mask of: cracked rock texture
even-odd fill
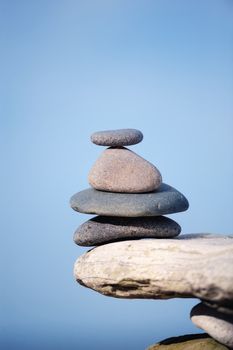
[[[146,239],[111,243],[92,249],[80,257],[75,263],[74,274],[77,281],[83,285],[105,295],[120,298],[132,298],[165,299],[177,297],[195,297],[226,306],[231,305],[233,298],[233,236],[229,236],[206,234],[185,234],[173,239]]]

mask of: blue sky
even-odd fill
[[[143,143],[130,148],[158,166],[166,182],[183,192],[190,201],[190,209],[186,212],[170,216],[181,224],[183,233],[200,232],[233,233],[232,209],[233,142],[232,138],[233,120],[233,56],[232,44],[233,34],[233,4],[231,0],[221,0],[89,1],[1,1],[0,7],[1,78],[0,83],[1,95],[0,112],[1,124],[2,180],[2,235],[3,247],[1,267],[3,271],[2,290],[2,343],[10,349],[44,348],[48,349],[63,348],[98,349],[117,348],[142,349],[154,342],[170,336],[199,332],[189,320],[189,312],[195,300],[150,301],[146,300],[121,300],[104,297],[76,284],[73,279],[72,270],[75,259],[87,249],[73,245],[72,238],[74,230],[90,216],[74,213],[69,207],[69,196],[88,186],[87,173],[103,148],[92,145],[89,138],[91,133],[98,130],[131,127],[140,129],[144,134]]]

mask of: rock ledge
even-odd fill
[[[226,306],[232,305],[233,295],[233,236],[229,236],[206,234],[186,234],[174,239],[146,239],[131,241],[126,241],[107,244],[93,249],[81,256],[75,263],[74,274],[77,281],[83,285],[105,295],[120,298],[134,298],[165,299],[177,297],[194,297]]]

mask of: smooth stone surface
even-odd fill
[[[88,179],[91,186],[98,190],[114,192],[133,193],[141,193],[154,191],[156,189],[161,185],[162,179],[160,172],[156,167],[132,151],[125,148],[109,148],[104,151],[94,164],[89,173]]]
[[[163,341],[157,344],[151,346],[146,350],[227,350],[228,348],[211,338],[206,334],[196,334],[194,335],[188,335],[170,338]]]
[[[143,136],[142,132],[136,129],[121,129],[117,130],[109,130],[96,132],[91,135],[91,140],[94,144],[104,146],[118,147],[125,146],[133,145],[138,143],[142,141],[143,137]]]
[[[93,214],[108,216],[136,217],[164,215],[184,211],[188,209],[189,204],[186,198],[178,191],[170,186],[163,183],[158,190],[150,193],[136,194],[113,193],[100,191],[90,188],[80,192],[71,197],[70,203],[72,208],[77,211],[82,213]]]
[[[75,264],[74,273],[76,280],[81,284],[105,295],[121,298],[134,298],[165,299],[177,297],[195,297],[223,305],[226,305],[233,300],[233,236],[229,236],[205,234],[185,234],[173,239],[150,239],[119,242],[103,245],[93,249],[78,258]]]
[[[74,235],[74,239],[75,243],[81,246],[90,246],[103,244],[111,242],[129,239],[148,238],[171,238],[179,235],[181,228],[176,222],[169,218],[161,216],[153,217],[126,218],[124,217],[114,217],[98,216],[82,224],[76,231]]]
[[[229,347],[233,347],[233,316],[227,315],[219,312],[213,309],[202,303],[200,303],[193,308],[191,312],[191,319],[194,324],[198,327],[202,329],[219,342]]]

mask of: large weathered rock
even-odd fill
[[[233,347],[233,315],[228,315],[224,313],[219,312],[214,309],[209,307],[203,303],[200,303],[193,308],[191,312],[191,319],[196,326],[202,329],[215,339],[221,343],[229,347]]]
[[[157,168],[152,164],[127,148],[110,148],[105,150],[97,160],[91,169],[88,177],[89,183],[91,186],[98,190],[113,192],[128,193],[142,193],[154,191],[156,189],[161,185],[162,179],[161,175]]]
[[[233,301],[233,236],[228,236],[205,234],[186,234],[174,239],[149,239],[119,242],[107,244],[93,249],[80,257],[75,264],[74,272],[76,280],[81,284],[109,296],[123,298],[139,298],[166,299],[176,297],[195,297],[227,306]]]
[[[228,348],[211,338],[206,334],[196,334],[194,335],[188,335],[170,338],[163,341],[157,344],[151,346],[146,350],[227,350]]]
[[[164,183],[155,191],[150,193],[134,194],[116,193],[100,191],[90,188],[77,193],[71,197],[70,203],[72,208],[76,211],[83,213],[107,216],[135,217],[154,216],[169,214],[184,211],[188,209],[189,205],[188,201],[185,196],[174,188]]]

